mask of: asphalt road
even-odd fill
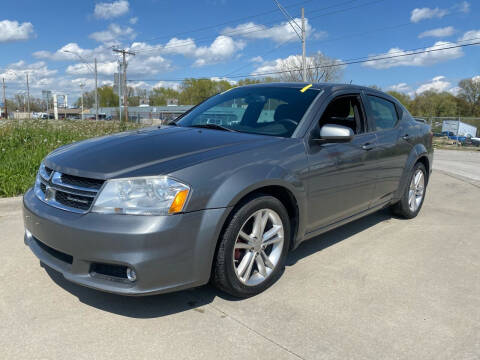
[[[480,359],[480,353],[480,208],[480,187],[460,176],[434,171],[432,176],[424,206],[420,215],[411,221],[392,218],[387,211],[379,212],[307,242],[289,256],[288,265],[281,280],[265,293],[250,299],[238,301],[231,299],[209,286],[172,294],[142,298],[121,297],[91,290],[69,283],[52,270],[44,269],[23,242],[23,229],[19,199],[0,200],[0,271],[3,283],[0,287],[0,359],[104,359],[108,358],[209,359],[457,359]],[[435,160],[441,162],[442,155],[437,153]]]

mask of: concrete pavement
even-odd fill
[[[0,287],[0,359],[52,359],[61,358],[84,359],[126,358],[193,359],[470,359],[480,359],[480,246],[479,235],[480,188],[465,181],[434,171],[429,186],[425,204],[419,216],[411,220],[393,219],[387,211],[377,213],[306,242],[289,255],[288,265],[282,278],[268,291],[254,298],[239,301],[227,297],[210,286],[166,295],[141,298],[120,297],[91,290],[69,283],[52,270],[41,268],[37,259],[23,243],[23,229],[19,199],[0,200],[0,271],[4,283]]]
[[[474,183],[480,185],[480,151],[466,151],[446,150],[442,150],[435,150],[434,157],[433,168],[462,178],[471,180]]]

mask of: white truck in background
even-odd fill
[[[476,127],[458,120],[444,120],[442,124],[442,133],[446,133],[447,136],[468,137],[472,138],[476,137],[477,131]]]

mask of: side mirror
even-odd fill
[[[349,142],[353,139],[354,135],[353,130],[350,128],[345,126],[333,124],[326,124],[319,130],[319,136],[315,136],[313,140],[323,143],[336,143]]]

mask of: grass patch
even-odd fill
[[[40,162],[49,153],[60,146],[90,138],[138,128],[138,124],[98,121],[60,121],[31,120],[27,121],[0,121],[0,197],[8,197],[20,195],[33,185]]]

